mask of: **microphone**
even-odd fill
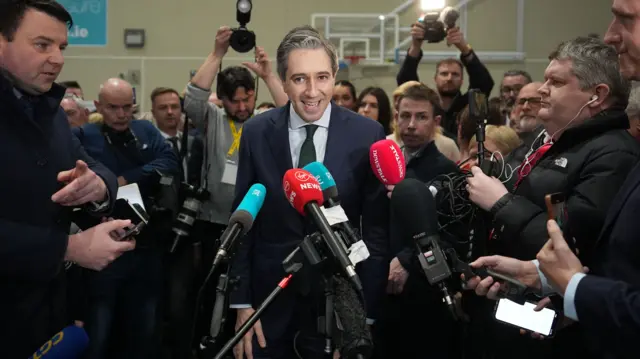
[[[356,231],[352,226],[346,214],[341,206],[337,188],[335,181],[327,168],[321,162],[313,162],[302,168],[312,174],[318,181],[323,192],[324,204],[321,208],[331,227],[339,230],[344,235],[340,236],[344,241],[345,246],[348,247],[349,258],[354,265],[368,258],[369,254],[367,247],[359,237]]]
[[[356,273],[353,265],[349,259],[344,248],[336,237],[327,220],[319,206],[324,200],[321,188],[317,180],[308,171],[301,169],[290,169],[285,174],[283,180],[283,188],[287,199],[294,208],[301,214],[310,216],[318,228],[326,243],[342,270],[353,283],[358,291],[362,291],[362,285]]]
[[[335,294],[334,301],[334,309],[336,320],[334,324],[339,331],[333,331],[333,338],[341,358],[347,359],[356,358],[367,358],[371,357],[373,349],[372,337],[370,332],[367,328],[365,311],[358,294],[346,279],[334,275],[331,280],[333,289]]]
[[[405,160],[401,150],[397,144],[391,140],[386,139],[378,141],[371,146],[370,151],[370,165],[375,175],[383,185],[395,185],[399,183],[405,178],[406,170]]]
[[[56,334],[39,348],[29,359],[71,359],[80,357],[88,346],[89,340],[88,336],[84,329],[76,326],[68,326]]]
[[[417,248],[419,253],[418,258],[421,267],[430,285],[438,285],[443,293],[444,301],[455,316],[455,306],[444,280],[452,276],[452,271],[439,244],[440,237],[438,233],[439,229],[435,202],[431,191],[419,180],[408,178],[397,184],[391,198],[391,210],[401,225],[401,230],[404,238],[413,240],[411,244]]]
[[[215,256],[212,269],[216,268],[226,256],[238,237],[246,234],[251,228],[256,217],[264,202],[266,194],[266,189],[264,185],[257,183],[252,185],[235,211],[231,216],[229,221],[229,225],[220,238],[220,247]]]

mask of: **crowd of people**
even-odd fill
[[[356,267],[362,282],[367,328],[373,339],[373,358],[603,358],[635,358],[634,342],[640,337],[638,255],[632,224],[638,205],[640,145],[640,88],[632,83],[640,80],[640,2],[613,0],[613,21],[603,39],[590,34],[563,41],[551,52],[545,73],[532,75],[521,69],[508,70],[497,82],[458,28],[448,29],[446,39],[461,55],[435,63],[434,88],[421,83],[417,73],[423,55],[425,27],[421,21],[411,25],[412,41],[397,76],[397,88],[389,92],[377,86],[358,90],[350,81],[335,81],[339,65],[335,46],[309,25],[294,28],[285,35],[272,61],[262,46],[255,49],[255,62],[222,68],[233,30],[222,25],[204,62],[183,89],[159,87],[150,92],[151,112],[139,113],[131,84],[120,78],[105,79],[94,102],[85,99],[80,79],[58,83],[73,18],[54,0],[20,0],[4,4],[0,22],[0,165],[7,169],[0,179],[5,204],[0,207],[0,339],[3,358],[24,358],[45,347],[48,340],[67,325],[84,328],[89,340],[85,358],[194,358],[201,349],[201,339],[210,335],[214,303],[223,303],[225,320],[208,350],[218,350],[251,316],[284,276],[282,262],[316,226],[296,212],[282,193],[282,178],[287,170],[320,161],[330,172],[340,192],[340,205],[366,245],[370,256]],[[496,277],[457,279],[455,301],[459,319],[455,321],[442,303],[441,291],[431,286],[421,272],[415,247],[407,245],[407,231],[388,206],[395,187],[381,185],[369,165],[369,150],[375,142],[392,139],[402,150],[407,178],[429,184],[437,178],[454,174],[464,176],[466,198],[478,211],[482,226],[460,225],[441,233],[443,243],[451,243],[465,261],[515,278],[536,291],[537,306],[552,308],[561,318],[552,339],[495,320],[494,309],[501,283]],[[236,358],[324,358],[327,354],[317,318],[324,316],[322,274],[306,269],[282,292],[230,354]],[[252,186],[260,182],[268,190],[261,211],[229,260],[210,283],[206,278],[231,215]],[[132,218],[119,218],[119,198],[133,188],[139,192],[148,217],[141,232],[131,235]],[[468,107],[472,88],[485,96],[487,111],[481,126]],[[550,219],[544,196],[562,193],[561,209]],[[256,105],[257,80],[265,84],[272,101]],[[490,97],[497,83],[499,96]]]

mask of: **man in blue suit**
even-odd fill
[[[283,194],[282,179],[287,169],[300,168],[313,161],[323,162],[335,178],[341,197],[341,203],[353,225],[359,227],[361,220],[363,238],[371,255],[358,269],[364,287],[367,315],[372,320],[385,288],[389,265],[388,238],[388,201],[384,189],[374,176],[369,166],[369,148],[375,142],[386,137],[380,124],[335,105],[331,100],[338,64],[335,48],[314,29],[306,26],[294,29],[285,36],[277,51],[278,72],[290,101],[286,106],[263,113],[248,121],[244,126],[240,147],[239,167],[237,172],[235,208],[253,183],[261,183],[267,187],[267,195],[264,205],[251,230],[244,239],[234,259],[232,270],[240,279],[239,287],[231,294],[231,306],[238,309],[236,328],[242,325],[284,276],[282,262],[303,238],[315,230],[290,205]],[[317,332],[315,309],[324,310],[320,285],[313,285],[307,276],[294,277],[294,285],[283,292],[264,313],[261,319],[235,349],[235,357],[282,359],[297,357],[294,352],[305,358],[322,358],[323,339]]]
[[[151,216],[150,223],[138,237],[138,247],[117,260],[103,272],[87,272],[88,313],[86,319],[86,327],[90,340],[87,359],[106,359],[110,343],[118,343],[110,337],[112,323],[122,323],[121,330],[112,331],[123,336],[121,351],[113,355],[118,358],[155,358],[155,327],[162,283],[162,232],[156,227],[159,220],[151,210],[154,203],[149,200],[157,195],[160,179],[158,174],[179,176],[180,168],[177,156],[161,134],[149,120],[133,120],[133,90],[130,84],[121,79],[109,79],[102,86],[95,106],[103,117],[103,124],[88,124],[73,130],[88,153],[107,167],[116,175],[120,186],[134,183],[138,184],[146,208]]]

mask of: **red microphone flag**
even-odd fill
[[[283,180],[283,188],[287,199],[290,203],[300,214],[305,215],[305,205],[311,202],[316,202],[320,207],[324,201],[323,195],[320,184],[314,176],[306,170],[300,169],[290,169],[285,174]]]
[[[401,150],[397,144],[393,140],[384,139],[373,144],[370,149],[370,161],[371,167],[376,177],[385,185],[396,185],[404,179],[406,170],[405,160]]]

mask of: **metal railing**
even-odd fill
[[[363,64],[376,64],[401,63],[406,55],[406,49],[411,42],[410,27],[401,26],[399,16],[414,6],[416,0],[408,0],[388,13],[384,14],[358,13],[320,13],[312,14],[311,25],[324,33],[325,37],[335,43],[338,48],[340,60],[352,56],[363,56]],[[500,62],[521,61],[525,59],[524,46],[524,30],[525,0],[517,0],[517,10],[516,47],[515,51],[476,51],[478,55],[485,62]],[[458,56],[458,52],[450,51],[423,51],[423,61],[430,62]],[[474,0],[461,0],[455,7],[460,13],[459,26],[467,37],[467,5]]]

